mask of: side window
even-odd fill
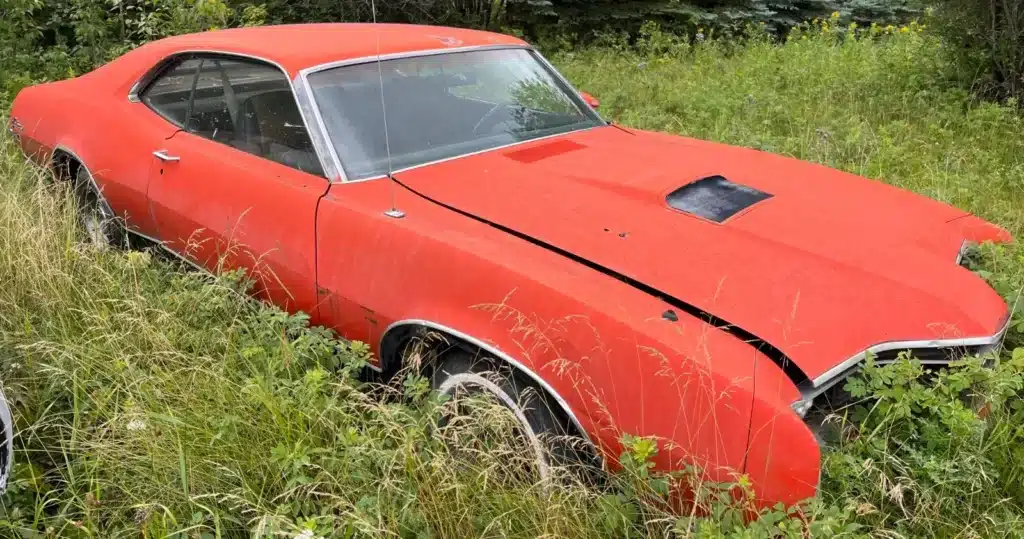
[[[185,129],[195,134],[308,173],[323,176],[323,172],[303,121],[286,75],[277,68],[260,62],[226,57],[207,57],[202,60],[191,110]]]
[[[179,126],[184,126],[188,113],[188,107],[193,85],[201,60],[194,58],[176,60],[148,85],[140,96],[142,101],[153,110],[173,123]]]

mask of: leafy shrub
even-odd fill
[[[698,28],[715,28],[720,33],[734,34],[742,32],[748,25],[761,26],[776,34],[783,34],[792,27],[803,22],[837,13],[846,22],[893,24],[908,21],[919,13],[912,0],[653,0],[624,2],[616,0],[523,0],[509,3],[507,19],[510,25],[523,27],[529,36],[546,41],[561,34],[575,35],[578,40],[609,33],[624,33],[635,37],[645,24],[655,23],[668,32],[693,35]]]
[[[1024,353],[1013,351],[992,371],[970,361],[927,382],[914,362],[870,368],[849,386],[861,399],[846,415],[850,425],[842,444],[827,454],[822,496],[805,507],[766,512],[751,527],[743,524],[745,485],[704,485],[696,496],[713,518],[668,514],[661,498],[666,482],[693,477],[693,470],[667,476],[648,467],[657,442],[627,437],[624,474],[613,477],[605,491],[578,487],[548,493],[529,484],[494,485],[482,468],[456,468],[446,445],[427,435],[437,403],[412,378],[406,394],[388,401],[373,400],[353,375],[365,350],[339,347],[328,332],[244,298],[241,275],[214,279],[179,273],[165,262],[139,253],[101,253],[84,250],[74,242],[74,223],[15,154],[0,156],[0,367],[14,400],[20,428],[17,476],[0,507],[0,536],[207,537],[244,531],[254,535],[371,536],[771,537],[1013,535],[1024,525],[1021,493]],[[653,24],[644,28],[635,49],[613,32],[606,45],[561,52],[552,58],[573,82],[601,98],[603,114],[628,125],[721,141],[792,155],[895,184],[952,203],[1023,234],[1024,120],[1007,106],[975,103],[966,92],[949,88],[942,75],[949,67],[939,40],[915,25],[854,29],[831,18],[798,28],[781,46],[762,34],[746,42],[686,39]],[[1014,299],[1024,284],[1024,249],[1010,245],[986,251],[983,275],[1016,307],[1008,348],[1024,346],[1021,303]],[[73,46],[54,47],[74,60]]]
[[[143,43],[166,36],[230,26],[262,24],[261,10],[251,7],[237,11],[221,0],[127,0],[123,1],[11,0],[12,5],[4,10],[0,25],[0,102],[9,103],[20,88],[31,83],[77,76]]]
[[[826,460],[826,491],[854,502],[862,521],[872,526],[922,536],[969,535],[987,537],[1012,535],[1024,522],[1022,490],[1018,484],[1024,467],[1020,448],[1024,442],[1024,429],[1018,428],[1024,418],[1020,405],[1024,387],[1024,349],[1017,349],[994,369],[982,366],[982,360],[972,359],[929,377],[920,363],[910,359],[880,368],[869,360],[863,374],[848,382],[846,387],[857,402],[835,422],[852,428]]]
[[[1000,99],[1015,98],[1019,100],[1024,98],[1024,4],[1016,0],[941,0],[938,14],[944,36],[949,44],[951,53],[959,57],[961,76],[981,95]]]
[[[268,0],[257,3],[249,0],[7,0],[0,23],[0,102],[9,102],[17,90],[31,82],[77,75],[146,41],[172,35],[225,27],[279,23],[372,20],[371,3],[366,0]],[[846,20],[892,22],[915,15],[905,0],[639,0],[627,2],[615,0],[405,0],[394,2],[376,1],[379,21],[459,25],[508,30],[545,43],[562,40],[573,43],[612,33],[621,33],[635,39],[644,23],[658,23],[666,32],[693,34],[697,28],[716,28],[719,33],[735,33],[752,24],[780,34],[802,21],[837,12]]]

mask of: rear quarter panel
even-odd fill
[[[128,94],[133,84],[169,52],[158,46],[145,46],[79,77],[27,87],[17,94],[10,113],[23,127],[20,138],[23,150],[34,161],[43,166],[49,165],[52,151],[60,149],[70,152],[85,164],[110,204],[120,214],[145,215],[145,192],[152,147],[159,139],[169,137],[177,128],[144,107],[143,103],[129,103]]]
[[[65,122],[57,120],[68,115],[69,102],[64,96],[73,95],[76,90],[76,79],[53,82],[27,87],[18,93],[12,105],[10,115],[20,126],[19,138],[22,149],[31,160],[41,165],[48,163],[49,156],[60,139],[65,138]]]

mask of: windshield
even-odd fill
[[[397,170],[456,156],[599,125],[603,123],[532,51],[524,49],[493,49],[384,60],[380,64],[381,73],[376,62],[337,67],[309,74],[308,80],[329,135],[349,179],[361,179],[386,174],[389,170],[387,143],[390,142],[391,170]],[[385,110],[381,105],[381,82],[383,78]],[[384,111],[388,125],[387,142],[384,130]]]

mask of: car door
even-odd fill
[[[315,215],[318,202],[328,187],[284,71],[272,65],[253,59],[200,54],[201,63],[194,78],[183,129],[153,148],[153,165],[148,192],[149,205],[161,241],[171,250],[190,262],[210,271],[245,269],[255,284],[255,293],[289,310],[311,311],[315,306]]]

